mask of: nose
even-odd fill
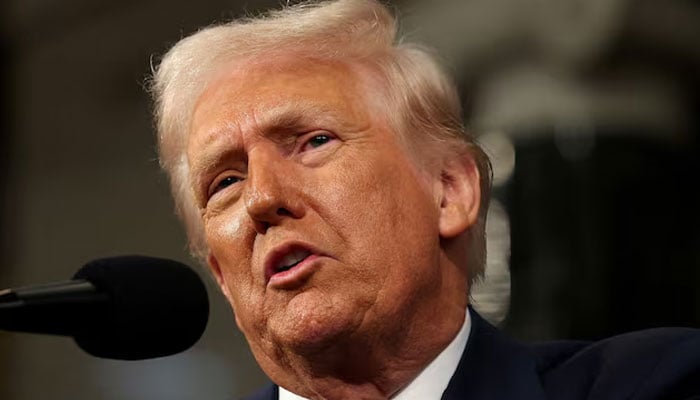
[[[258,233],[264,233],[272,226],[280,225],[285,219],[297,219],[303,217],[304,209],[299,196],[299,181],[294,175],[294,169],[290,161],[281,156],[274,148],[256,148],[248,153],[248,174],[244,196],[246,210]]]

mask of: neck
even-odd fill
[[[311,349],[305,349],[277,355],[275,363],[264,363],[263,367],[274,381],[291,391],[310,399],[388,399],[411,382],[423,369],[445,349],[458,333],[464,321],[466,302],[459,304],[442,305],[438,321],[433,308],[429,308],[430,312],[402,325],[402,329],[386,334],[382,337],[371,337],[364,335],[349,335],[343,338],[337,338],[327,346]]]
[[[412,343],[405,343],[416,336],[408,334],[404,340],[395,340],[390,344],[382,344],[375,342],[355,340],[351,342],[342,341],[331,347],[311,354],[305,354],[289,360],[295,376],[288,383],[280,382],[284,386],[311,399],[345,399],[349,398],[368,399],[385,399],[389,398],[406,386],[434,359],[447,347],[459,331],[463,322],[464,313],[462,309],[461,318],[452,320],[441,329],[431,332],[431,340],[429,344],[424,341],[419,345],[418,338]]]

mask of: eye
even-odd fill
[[[229,175],[222,178],[214,181],[210,188],[208,193],[208,197],[210,197],[222,190],[242,180],[241,178],[234,176]]]
[[[313,149],[320,147],[333,140],[334,139],[331,135],[327,134],[318,134],[313,136],[307,141],[306,141],[302,147],[302,151]]]

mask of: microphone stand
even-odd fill
[[[100,308],[106,304],[109,297],[107,293],[101,292],[91,282],[84,280],[73,280],[23,288],[0,290],[0,330],[5,330],[25,332],[38,332],[56,335],[73,336],[80,333],[74,329],[79,318],[84,320],[88,316],[96,316]]]

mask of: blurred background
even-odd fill
[[[477,308],[511,334],[526,341],[556,338],[597,338],[625,331],[663,325],[700,326],[700,89],[700,6],[691,0],[456,0],[392,2],[404,19],[405,35],[436,47],[458,80],[469,128],[476,133],[494,162],[494,201],[490,210],[487,277],[473,294]],[[281,1],[47,0],[8,0],[0,4],[0,96],[0,289],[68,279],[87,260],[118,254],[143,254],[173,258],[195,265],[186,253],[184,235],[174,216],[166,180],[158,168],[148,97],[142,88],[153,61],[182,36],[208,24],[279,5]],[[102,360],[85,355],[67,338],[0,332],[0,398],[5,400],[62,399],[230,399],[245,394],[265,383],[222,297],[209,281],[212,310],[209,326],[201,342],[183,354],[149,361],[129,362]]]

